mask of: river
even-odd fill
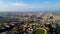
[[[60,34],[60,27],[57,21],[56,26],[56,28],[58,32],[58,34]]]

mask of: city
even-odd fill
[[[42,33],[43,31],[44,33],[45,34],[60,34],[60,22],[59,24],[60,20],[60,18],[59,20],[60,15],[55,15],[51,13],[44,13],[36,12],[38,13],[34,12],[25,12],[27,13],[19,12],[21,13],[17,12],[11,12],[13,13],[9,12],[4,12],[0,13],[0,33],[3,34],[39,34],[39,33],[37,30],[40,29],[44,30],[41,32],[40,33],[40,34],[44,34]]]
[[[60,0],[0,0],[0,34],[60,34]]]

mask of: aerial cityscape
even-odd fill
[[[21,12],[1,12],[0,15],[0,33],[3,34],[60,34],[60,22],[59,24],[60,20],[60,15],[55,15],[51,13],[47,13],[33,12],[23,12],[25,13]],[[42,31],[39,31],[40,30]]]
[[[0,34],[60,34],[60,0],[0,0]]]

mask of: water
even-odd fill
[[[60,34],[60,27],[58,23],[56,23],[56,28],[58,32],[58,34]]]

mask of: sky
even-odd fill
[[[0,11],[60,11],[60,0],[0,0]]]

